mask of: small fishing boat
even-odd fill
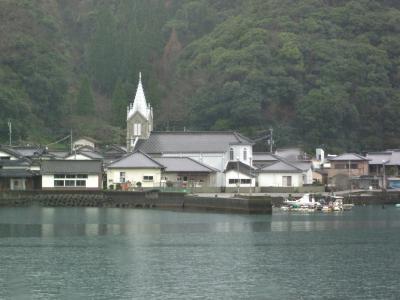
[[[400,203],[396,204],[395,205],[396,208],[400,208]]]

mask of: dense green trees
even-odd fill
[[[78,95],[77,94],[76,105],[76,111],[78,115],[84,115],[82,116],[93,114],[95,110],[94,102],[91,85],[89,78],[85,75],[82,80]]]
[[[122,136],[128,99],[133,99],[139,71],[143,71],[146,96],[155,108],[156,129],[203,129],[222,130],[235,129],[251,136],[272,126],[275,130],[278,146],[301,144],[309,148],[322,146],[332,151],[377,149],[400,146],[400,138],[397,133],[400,123],[400,6],[397,1],[359,0],[142,0],[115,0],[87,2],[60,0],[33,5],[30,1],[17,1],[5,0],[0,3],[0,15],[3,28],[0,49],[0,142],[7,139],[7,119],[15,119],[15,134],[22,140],[33,139],[38,136],[50,137],[58,134],[64,126],[108,142],[103,135],[97,136],[99,124]],[[88,74],[88,78],[82,82],[82,74]],[[88,116],[75,118],[78,113]],[[74,109],[75,102],[82,109]]]

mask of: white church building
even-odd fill
[[[294,187],[309,183],[307,175],[311,169],[311,163],[301,162],[289,162],[278,156],[274,156],[274,160],[256,167],[252,165],[258,161],[256,152],[253,154],[253,141],[242,135],[233,131],[153,131],[153,109],[146,99],[142,83],[141,74],[133,103],[129,104],[127,111],[127,147],[128,153],[139,151],[156,160],[169,158],[188,158],[212,170],[212,175],[206,180],[201,182],[207,182],[207,186],[222,190],[233,191],[238,190],[245,191],[249,188],[257,186],[262,187],[279,186]],[[186,181],[195,180],[199,165],[191,168],[188,163],[185,167]],[[182,181],[182,176],[177,176],[173,181]],[[280,180],[276,180],[276,174],[282,175]],[[293,172],[289,174],[289,166]],[[171,172],[167,178],[171,179]],[[166,178],[164,173],[161,178]],[[190,175],[192,170],[194,176]]]

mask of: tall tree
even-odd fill
[[[124,86],[120,79],[118,80],[113,93],[111,106],[112,108],[112,124],[119,127],[124,128],[126,124],[126,113],[128,102],[128,95]]]
[[[81,82],[81,84],[78,95],[76,101],[76,112],[80,115],[88,115],[94,112],[95,111],[94,102],[91,85],[89,78],[86,76],[84,76]]]

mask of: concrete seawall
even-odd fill
[[[166,192],[155,191],[136,192],[114,191],[9,191],[0,193],[0,207],[36,206],[51,207],[106,207],[129,208],[151,208],[181,210],[191,210],[214,211],[240,213],[256,213],[265,214],[272,213],[272,206],[270,198],[266,197],[236,198],[200,197],[186,195],[182,193]]]

